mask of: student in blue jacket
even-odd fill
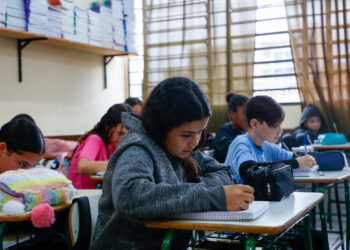
[[[317,164],[315,160],[311,155],[306,155],[302,157],[294,158],[292,152],[289,152],[279,147],[275,144],[279,139],[282,133],[281,125],[284,119],[284,112],[281,106],[274,100],[270,97],[266,96],[256,96],[251,98],[246,105],[246,118],[249,126],[248,133],[237,136],[235,140],[230,144],[225,163],[230,166],[237,182],[238,183],[243,183],[244,177],[246,170],[256,165],[268,165],[272,162],[282,162],[295,168],[302,167],[311,167]]]
[[[129,131],[120,142],[116,151],[110,159],[104,178],[102,195],[99,202],[99,212],[93,241],[90,249],[160,249],[162,240],[167,231],[163,229],[153,229],[145,227],[145,221],[158,217],[166,217],[173,214],[213,210],[236,210],[247,209],[249,204],[254,200],[252,187],[244,185],[235,185],[228,168],[196,149],[203,137],[211,112],[208,101],[198,84],[188,78],[176,77],[167,79],[158,84],[151,93],[145,105],[141,116],[131,113],[122,113],[122,121]],[[185,249],[191,236],[191,231],[177,231],[173,243],[176,249]]]

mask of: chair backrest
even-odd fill
[[[97,219],[98,211],[98,202],[101,194],[97,194],[99,195],[89,196],[90,197],[85,196],[74,199],[71,206],[69,214],[69,230],[71,242],[74,250],[83,249],[88,249],[91,243],[94,232]]]

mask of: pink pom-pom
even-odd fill
[[[38,228],[42,228],[51,226],[55,221],[55,217],[54,210],[49,204],[45,203],[43,204],[41,204],[33,208],[31,214],[31,220],[34,227]]]

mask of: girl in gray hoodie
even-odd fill
[[[210,106],[206,97],[197,83],[187,78],[177,77],[164,80],[154,88],[145,105],[141,115],[126,113],[122,113],[122,121],[129,131],[120,142],[116,151],[110,159],[104,178],[102,195],[99,202],[99,213],[91,249],[160,249],[162,240],[167,230],[161,229],[153,229],[145,227],[144,222],[158,217],[164,217],[177,213],[195,212],[213,210],[236,210],[247,209],[249,204],[254,200],[253,188],[245,185],[235,185],[228,168],[208,156],[201,153],[197,148],[204,134],[211,112]],[[177,231],[171,249],[185,249],[191,235],[191,231]]]

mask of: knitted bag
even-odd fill
[[[43,203],[47,203],[53,206],[61,204],[66,202],[70,202],[74,196],[75,190],[70,181],[62,174],[54,170],[43,168],[35,168],[27,170],[21,169],[12,171],[8,171],[0,175],[0,211],[8,200],[15,200],[23,203],[25,207],[25,211],[31,211],[32,208]]]

